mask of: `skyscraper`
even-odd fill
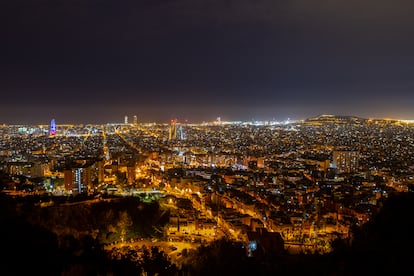
[[[55,119],[52,119],[50,125],[49,131],[49,135],[53,137],[54,136],[56,135],[56,128]]]
[[[172,119],[174,120],[171,120],[170,124],[169,133],[169,140],[173,140],[177,139],[177,127],[176,123],[177,121],[176,119]]]
[[[136,115],[134,115],[133,118],[133,125],[136,126],[138,125],[138,120]]]
[[[177,129],[177,133],[176,135],[178,140],[184,140],[185,136],[184,138],[184,133],[183,128],[180,124],[176,129]]]
[[[129,116],[125,115],[124,120],[124,124],[128,124],[128,117]]]

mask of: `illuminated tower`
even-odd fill
[[[125,115],[124,120],[124,124],[128,124],[128,117],[129,116]]]
[[[169,131],[169,140],[173,140],[177,139],[177,126],[176,124],[177,120],[175,119],[176,120],[171,120]]]
[[[136,126],[138,125],[138,120],[136,115],[134,115],[133,118],[133,125]]]
[[[55,136],[56,134],[56,128],[55,119],[52,119],[50,124],[49,135],[51,136]]]
[[[176,128],[177,130],[176,138],[179,140],[183,140],[185,139],[184,134],[183,127],[180,125]]]

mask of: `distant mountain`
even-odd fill
[[[364,123],[368,120],[367,119],[359,117],[346,115],[337,115],[327,114],[324,114],[309,118],[308,118],[304,121],[306,125],[307,124],[324,124],[328,123],[337,124],[360,124]]]

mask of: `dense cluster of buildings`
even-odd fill
[[[163,199],[167,205],[178,202],[173,210],[167,235],[170,239],[186,237],[210,239],[224,234],[234,239],[248,242],[249,254],[254,254],[259,245],[275,244],[274,249],[281,245],[287,247],[300,244],[311,250],[329,250],[329,241],[335,238],[349,238],[352,226],[364,224],[381,206],[381,201],[391,193],[408,191],[414,182],[414,126],[401,121],[373,120],[342,116],[324,115],[302,121],[279,124],[263,124],[239,122],[230,123],[218,121],[212,123],[196,124],[179,123],[176,119],[167,124],[138,124],[135,116],[132,124],[128,123],[128,118],[121,124],[89,125],[56,125],[54,119],[50,125],[30,126],[0,126],[0,169],[14,177],[3,189],[18,191],[58,194],[90,194],[105,192],[132,194],[135,190],[151,188],[161,190],[169,196]],[[183,198],[192,204],[183,204]]]

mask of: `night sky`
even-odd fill
[[[172,117],[191,122],[214,121],[219,115],[222,120],[270,120],[301,119],[322,114],[354,115],[369,118],[389,117],[414,120],[414,0],[168,0],[5,0],[0,2],[0,123],[13,124],[47,123],[54,117],[58,123],[94,123],[123,122],[125,116],[137,115],[140,122],[168,122]]]

